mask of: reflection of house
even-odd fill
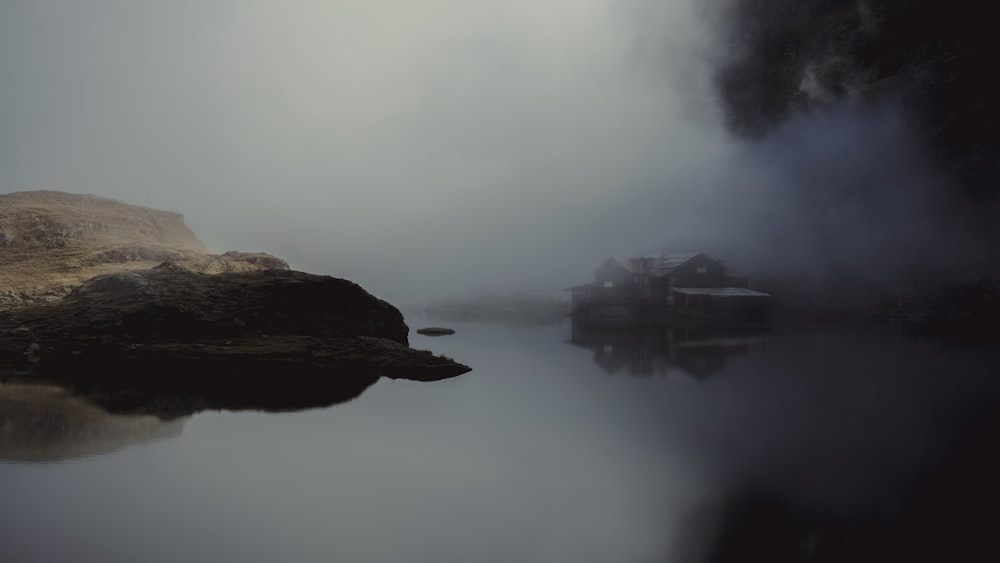
[[[702,379],[725,368],[727,356],[748,354],[751,345],[762,341],[766,336],[765,329],[734,328],[723,331],[703,324],[686,326],[680,325],[631,330],[599,328],[574,320],[570,342],[575,345],[593,350],[595,362],[609,375],[624,373],[639,376],[661,376],[673,373],[681,373],[694,378]]]
[[[702,253],[656,255],[625,259],[609,258],[595,272],[594,282],[569,288],[572,294],[573,314],[578,317],[595,318],[609,317],[628,318],[699,318],[749,320],[766,319],[770,314],[771,298],[768,294],[749,289],[747,276],[729,270],[721,263]]]

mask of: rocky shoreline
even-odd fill
[[[195,254],[185,249],[184,258],[141,270],[135,263],[75,284],[63,298],[24,300],[0,310],[0,382],[57,384],[111,412],[154,415],[170,419],[208,409],[288,410],[331,405],[356,397],[381,377],[431,381],[462,375],[472,369],[451,359],[408,347],[408,329],[399,310],[348,280],[290,270],[285,263],[268,255],[243,253]],[[40,264],[78,239],[52,249],[29,243],[21,252],[5,253],[6,263],[35,264],[34,276],[45,276]],[[52,287],[43,279],[18,276],[10,267],[2,273],[23,287]],[[8,248],[27,237],[7,232]],[[70,194],[60,194],[59,200],[72,205]],[[46,201],[53,199],[50,191],[42,193]],[[0,219],[13,213],[0,209]],[[17,215],[24,222],[23,208]]]
[[[346,280],[294,271],[266,271],[208,275],[196,273],[168,263],[150,270],[111,274],[90,280],[61,301],[7,311],[0,320],[0,380],[57,383],[112,412],[176,417],[207,409],[255,409],[280,410],[325,406],[352,399],[381,377],[429,381],[458,376],[471,370],[467,365],[407,347],[408,330],[399,311]]]

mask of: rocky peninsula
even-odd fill
[[[108,199],[55,192],[22,192],[0,196],[0,381],[55,383],[112,412],[178,417],[205,409],[294,409],[329,405],[354,398],[381,377],[428,381],[457,376],[471,369],[452,360],[408,347],[408,329],[399,310],[348,280],[290,270],[285,262],[268,254],[235,252],[210,255],[178,214],[133,206]]]

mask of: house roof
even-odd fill
[[[697,257],[702,256],[711,261],[717,263],[724,268],[726,275],[731,278],[742,277],[750,277],[745,273],[725,265],[700,252],[652,254],[634,258],[613,257],[604,263],[613,262],[627,271],[633,273],[647,272],[651,277],[660,278],[668,276],[675,270]]]
[[[638,271],[638,265],[639,264],[635,263],[636,258],[629,258],[613,257],[608,260],[615,263],[616,263],[620,266],[626,270],[630,272],[634,272]]]
[[[715,297],[771,297],[770,294],[765,293],[745,288],[730,287],[712,288],[687,288],[673,287],[672,292],[688,295],[707,295]]]
[[[622,260],[623,259],[614,259],[632,272],[636,272],[647,271],[652,277],[663,277],[669,274],[679,267],[701,254],[697,252],[690,252],[686,253],[674,253],[650,255]]]

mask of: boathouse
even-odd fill
[[[609,258],[595,270],[593,282],[568,288],[572,296],[573,316],[589,318],[632,318],[761,319],[769,317],[772,300],[770,295],[749,288],[749,276],[731,269],[703,253],[676,253],[627,258]]]

